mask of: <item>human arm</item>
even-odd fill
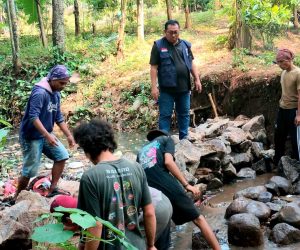
[[[52,134],[47,131],[41,122],[39,118],[35,118],[33,121],[33,123],[34,127],[38,130],[51,146],[56,146],[58,145],[57,140],[57,138]]]
[[[195,187],[190,185],[185,179],[183,175],[176,164],[171,153],[165,153],[164,156],[164,163],[166,167],[170,172],[183,186],[186,190],[191,192],[195,195],[193,196],[199,197],[200,195],[200,191],[199,189]]]
[[[143,210],[143,215],[145,230],[147,242],[147,250],[154,250],[156,249],[154,245],[155,240],[156,224],[155,210],[153,204],[151,203],[142,208]]]
[[[59,123],[57,123],[57,124],[62,131],[66,137],[68,141],[69,147],[71,147],[71,148],[75,146],[75,141],[70,131],[67,126],[67,124],[63,121]]]
[[[102,233],[102,228],[103,226],[98,220],[95,227],[88,228],[87,231],[93,235],[98,238],[100,238]],[[97,238],[96,240],[89,240],[85,242],[84,246],[84,250],[97,250],[99,246],[100,242]]]
[[[157,101],[159,96],[159,90],[157,86],[157,73],[158,65],[151,65],[150,70],[151,87],[151,94],[155,101]]]
[[[202,89],[202,86],[199,75],[197,68],[194,62],[192,60],[192,66],[191,73],[194,79],[195,88],[198,93],[201,93]]]

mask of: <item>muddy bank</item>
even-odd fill
[[[241,114],[251,117],[261,114],[263,114],[265,118],[265,124],[268,136],[271,142],[273,136],[274,124],[278,107],[278,103],[281,95],[280,78],[280,71],[275,70],[273,68],[268,71],[260,72],[259,71],[246,73],[230,70],[216,73],[208,74],[202,77],[203,92],[200,94],[193,92],[192,97],[191,109],[195,111],[195,122],[197,126],[203,118],[205,121],[211,114],[211,105],[208,97],[208,93],[212,93],[216,103],[219,114],[235,117]]]

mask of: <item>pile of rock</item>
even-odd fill
[[[246,189],[237,192],[233,197],[234,201],[228,206],[224,217],[229,220],[228,225],[228,242],[231,244],[245,247],[248,246],[258,246],[263,244],[264,229],[270,240],[280,245],[286,245],[300,241],[300,196],[298,196],[300,183],[299,179],[300,167],[300,163],[284,155],[279,164],[280,173],[285,177],[279,176],[273,176],[268,183],[263,186],[250,187]]]
[[[207,184],[207,189],[216,189],[222,187],[224,183],[230,182],[236,178],[255,178],[257,174],[261,174],[267,172],[266,160],[273,158],[274,150],[264,150],[267,140],[263,114],[250,119],[244,116],[238,116],[234,121],[227,118],[209,119],[203,124],[191,130],[189,139],[179,141],[177,137],[172,136],[176,144],[175,153],[177,164],[187,179],[192,184],[203,183]]]

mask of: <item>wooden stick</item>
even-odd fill
[[[211,93],[208,94],[209,98],[209,99],[211,103],[213,110],[213,111],[215,118],[218,118],[218,115],[215,103],[214,103]]]

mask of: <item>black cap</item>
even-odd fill
[[[154,129],[154,130],[149,131],[148,135],[147,133],[147,138],[150,142],[151,141],[158,137],[163,135],[168,136],[169,136],[169,133],[163,130]]]

